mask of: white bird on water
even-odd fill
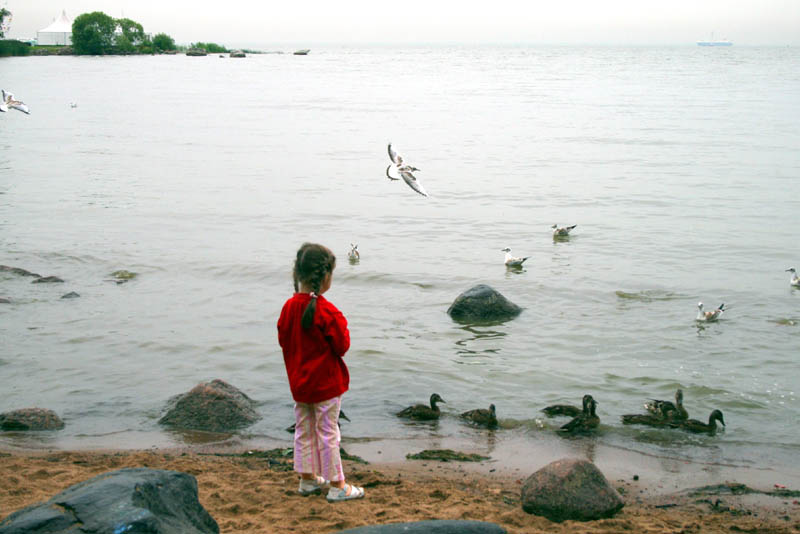
[[[790,268],[785,271],[791,273],[790,284],[793,287],[800,288],[800,278],[797,274],[795,268]]]
[[[511,255],[511,248],[506,247],[506,248],[500,250],[506,253],[504,262],[506,267],[515,268],[520,268],[523,264],[529,257],[515,257]]]
[[[412,171],[419,171],[419,169],[411,165],[404,163],[403,158],[392,149],[391,143],[388,144],[388,154],[393,164],[386,167],[386,176],[391,180],[399,180],[402,178],[413,190],[426,197],[429,196],[428,195],[424,188],[414,175],[413,176]],[[398,174],[399,172],[400,178],[394,177],[389,172],[393,165]]]
[[[351,249],[348,254],[348,257],[351,262],[355,262],[359,260],[360,258],[360,254],[358,250],[357,249],[358,245],[356,244],[350,243]]]
[[[26,114],[30,114],[28,106],[22,102],[15,99],[13,93],[7,92],[4,90],[0,90],[2,93],[2,99],[0,102],[0,111],[5,112],[9,109],[15,109],[22,112]]]
[[[712,311],[704,311],[704,306],[702,302],[698,302],[698,314],[696,318],[697,321],[706,322],[714,322],[718,320],[724,311],[724,303],[722,304],[716,309]]]
[[[559,227],[556,223],[550,227],[553,229],[553,237],[567,237],[569,234],[577,225],[575,225],[564,227]]]

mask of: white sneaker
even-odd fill
[[[298,492],[302,495],[320,494],[323,486],[326,486],[330,483],[321,476],[316,476],[314,480],[300,479],[299,485]]]
[[[346,483],[344,488],[331,487],[328,492],[326,499],[330,502],[342,501],[363,498],[365,495],[364,489],[356,486],[352,486]],[[350,489],[350,493],[348,496],[347,490],[348,486]]]

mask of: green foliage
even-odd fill
[[[198,42],[191,45],[190,44],[190,48],[200,48],[205,50],[209,53],[226,53],[230,51],[222,45],[217,45],[219,44],[209,42],[209,43]]]
[[[0,57],[7,56],[20,56],[29,55],[31,51],[31,46],[27,43],[16,40],[0,40]]]
[[[74,21],[72,27],[72,41],[74,52],[80,55],[101,55],[113,52],[113,47],[115,43],[114,32],[116,28],[116,21],[111,17],[102,12],[95,11],[91,13],[79,15]]]
[[[142,25],[128,18],[123,18],[121,19],[115,19],[117,24],[121,30],[121,35],[117,35],[117,40],[120,37],[124,37],[133,47],[137,47],[144,43],[146,37]]]
[[[160,51],[171,50],[175,50],[176,46],[174,40],[168,35],[164,33],[159,33],[154,36],[152,43],[156,50]]]
[[[11,18],[11,12],[4,8],[0,8],[0,38],[4,37],[6,18]]]

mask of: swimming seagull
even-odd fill
[[[357,262],[360,258],[360,254],[357,249],[358,245],[356,244],[350,243],[351,249],[349,253],[348,252],[348,257],[351,262]]]
[[[696,318],[697,321],[710,322],[714,322],[718,320],[724,311],[724,303],[722,304],[716,309],[712,311],[704,311],[703,308],[704,306],[702,302],[698,302],[698,314]]]
[[[522,258],[511,256],[511,248],[506,247],[506,248],[500,250],[506,253],[504,262],[507,267],[511,268],[515,268],[522,267],[523,263],[530,257],[522,257]]]
[[[386,176],[391,180],[399,180],[400,178],[391,176],[389,171],[392,167],[394,165],[395,170],[399,173],[401,178],[415,191],[424,196],[427,197],[428,195],[422,185],[412,173],[412,171],[419,171],[419,169],[409,164],[405,164],[403,158],[392,149],[391,143],[388,144],[388,154],[393,164],[386,167]]]
[[[553,237],[567,237],[569,234],[577,225],[568,226],[566,227],[558,227],[556,223],[550,227],[553,229]]]
[[[8,110],[9,108],[18,110],[26,114],[30,114],[29,107],[22,102],[14,99],[13,93],[7,92],[4,90],[0,90],[2,93],[2,101],[0,104],[0,111],[4,112]]]
[[[790,284],[793,287],[800,288],[800,278],[797,274],[795,268],[790,268],[785,271],[791,273]]]

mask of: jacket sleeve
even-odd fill
[[[350,337],[346,319],[342,313],[331,305],[331,309],[326,310],[326,314],[323,333],[332,348],[334,355],[340,357],[344,357],[350,346]]]

